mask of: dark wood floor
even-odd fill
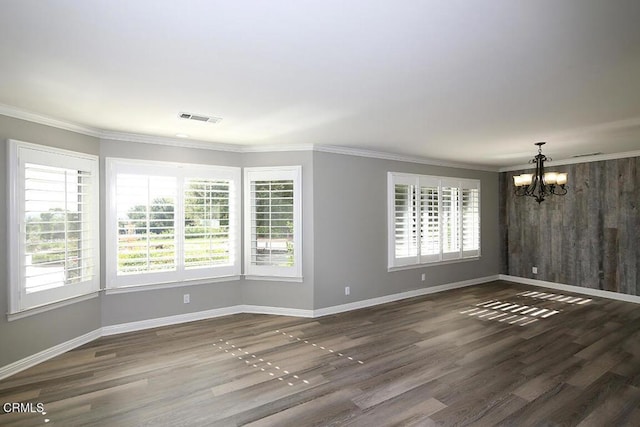
[[[102,338],[0,382],[0,402],[43,402],[46,414],[0,414],[0,426],[45,425],[73,426],[302,426],[317,425],[376,426],[397,425],[418,426],[441,425],[588,425],[597,426],[640,425],[640,305],[545,290],[504,282],[495,282],[317,319],[245,314]]]

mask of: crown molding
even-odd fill
[[[494,172],[502,171],[495,167],[444,161],[416,156],[411,156],[379,151],[341,146],[310,144],[256,145],[240,145],[219,143],[134,133],[111,131],[89,127],[33,113],[0,103],[0,115],[6,116],[99,138],[104,141],[122,141],[200,149],[238,153],[300,151],[314,151],[362,157],[429,165],[470,170]]]
[[[31,122],[56,128],[70,131],[98,138],[103,134],[101,130],[89,127],[66,121],[60,120],[23,110],[4,104],[0,104],[0,115],[6,116]]]
[[[640,157],[640,150],[631,151],[618,153],[604,154],[566,159],[557,161],[551,161],[545,162],[545,168],[548,166],[557,166],[602,161],[611,160],[634,157]],[[500,168],[498,171],[502,173],[503,172],[516,171],[520,170],[535,169],[535,165],[530,163]]]
[[[245,153],[258,152],[273,152],[296,151],[311,151],[315,150],[315,146],[312,144],[283,144],[279,145],[275,144],[269,144],[267,145],[249,145],[241,146],[241,151]]]
[[[314,151],[363,157],[412,163],[453,168],[481,171],[498,172],[498,168],[481,165],[468,164],[444,161],[417,156],[411,156],[392,153],[365,149],[361,149],[349,147],[328,145],[314,145]]]
[[[149,144],[201,149],[216,151],[235,152],[239,153],[243,152],[243,146],[238,145],[210,142],[180,138],[176,138],[150,135],[133,133],[106,131],[100,132],[100,139],[106,141],[122,141]]]

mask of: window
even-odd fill
[[[405,174],[388,172],[389,268],[393,268],[475,257],[480,256],[480,182],[476,180]]]
[[[239,168],[118,159],[108,158],[106,162],[109,187],[107,225],[107,286],[111,288],[240,276],[239,248],[239,192],[240,172]]]
[[[10,313],[15,313],[99,291],[99,231],[98,158],[95,156],[10,140],[9,145],[9,192],[10,208],[9,217]]]
[[[301,166],[266,168],[245,168],[245,274],[249,277],[271,277],[301,279]]]

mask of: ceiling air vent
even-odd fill
[[[574,155],[570,157],[574,158],[578,158],[585,157],[595,156],[603,154],[602,152],[592,152],[594,153],[589,153]]]
[[[178,116],[179,118],[188,120],[192,120],[201,122],[205,122],[215,124],[221,121],[223,119],[218,117],[206,116],[197,114],[187,113],[181,112]]]

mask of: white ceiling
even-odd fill
[[[101,130],[172,137],[181,132],[193,139],[215,143],[250,145],[306,144],[335,145],[495,167],[524,163],[535,154],[534,141],[547,141],[544,152],[556,160],[591,152],[613,153],[640,150],[640,0],[315,0],[226,0],[0,0],[0,104]],[[222,117],[223,121],[216,125],[185,121],[176,117],[182,111]]]

